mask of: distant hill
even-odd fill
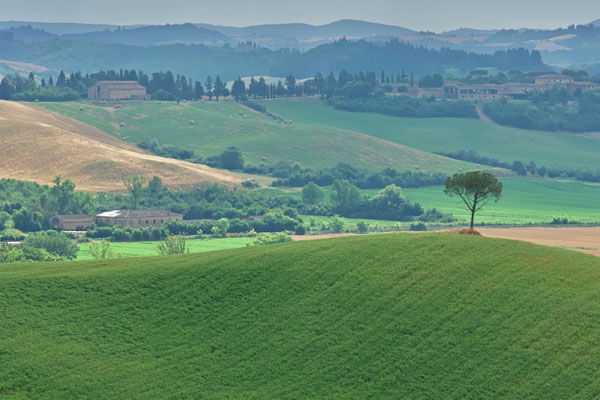
[[[538,53],[521,50],[512,50],[494,55],[486,54],[470,54],[461,50],[433,50],[395,40],[387,43],[341,40],[317,47],[307,52],[276,51],[250,46],[234,47],[174,44],[162,46],[140,46],[60,39],[27,44],[17,40],[0,38],[0,53],[4,59],[42,65],[51,69],[89,73],[109,69],[118,70],[122,68],[143,70],[147,73],[168,70],[202,81],[209,75],[219,75],[227,81],[243,76],[287,76],[290,72],[300,79],[314,76],[318,72],[327,73],[331,72],[338,73],[344,70],[355,72],[377,71],[384,70],[398,72],[404,69],[408,72],[414,72],[417,76],[434,72],[445,72],[447,68],[469,71],[474,68],[493,67],[504,70],[547,70]]]
[[[312,38],[340,38],[345,36],[350,37],[390,36],[414,33],[412,30],[401,27],[348,19],[333,22],[325,25],[317,26],[297,23],[293,24],[280,24],[249,26],[241,28],[218,26],[214,26],[203,24],[198,25],[219,31],[229,36],[237,35],[240,36],[274,36],[299,39],[300,40]]]
[[[118,25],[96,24],[66,23],[51,23],[27,21],[0,21],[0,29],[5,29],[13,27],[26,26],[31,26],[35,29],[42,29],[50,33],[58,35],[78,33],[93,32],[100,31],[108,29],[113,30],[117,29]]]
[[[498,30],[484,30],[480,29],[462,28],[457,29],[443,32],[439,35],[450,36],[462,37],[475,36],[489,36],[494,34],[498,32]]]
[[[189,44],[208,43],[206,42],[219,43],[225,43],[229,41],[228,37],[216,31],[206,29],[190,24],[183,24],[181,25],[150,26],[135,28],[121,28],[113,31],[109,30],[105,30],[100,32],[94,32],[63,35],[63,39],[68,39],[80,41],[91,41],[105,43],[114,43],[139,46],[162,45],[178,43]]]
[[[15,398],[112,398],[399,399],[412,398],[455,399],[594,398],[598,392],[597,366],[600,362],[600,258],[567,250],[514,241],[434,233],[370,235],[166,257],[34,264],[5,264],[0,270],[0,297],[3,313],[0,323],[0,377],[4,392]]]
[[[546,70],[539,53],[521,49],[514,49],[493,54],[476,54],[463,51],[444,48],[440,50],[429,49],[396,40],[389,41],[384,44],[365,41],[355,41],[341,40],[334,43],[323,45],[303,53],[290,55],[271,69],[272,75],[279,76],[292,72],[298,76],[312,76],[309,71],[340,71],[344,69],[356,71],[397,71],[403,69],[421,75],[438,72],[443,73],[448,68],[456,68],[467,72],[473,68],[494,66],[502,70]]]
[[[4,33],[8,33],[12,35],[14,39],[20,40],[26,42],[30,42],[50,40],[58,36],[48,32],[43,29],[39,28],[34,28],[30,25],[14,27],[0,30],[0,34]]]
[[[600,19],[599,19],[597,20],[596,20],[590,23],[590,24],[595,26],[600,27]]]
[[[125,189],[122,182],[131,175],[142,175],[148,178],[155,176],[161,177],[165,186],[180,187],[212,182],[228,184],[240,183],[241,179],[226,171],[216,170],[203,165],[194,164],[147,154],[136,147],[81,122],[47,111],[35,106],[14,102],[0,101],[0,154],[0,177],[34,181],[43,184],[50,184],[56,175],[60,174],[75,181],[81,190],[96,191],[121,191]],[[87,106],[87,112],[94,113],[93,108]]]

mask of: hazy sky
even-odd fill
[[[600,17],[600,0],[391,0],[182,0],[0,0],[0,20],[22,20],[35,21],[104,23],[125,25],[130,24],[154,24],[194,22],[239,26],[273,23],[302,22],[313,24],[321,24],[345,18],[360,19],[407,27],[412,29],[440,31],[461,27],[486,28],[508,28],[531,27],[547,28],[587,23]]]

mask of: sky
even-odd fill
[[[318,25],[346,18],[363,20],[401,26],[417,30],[443,31],[463,27],[486,29],[499,28],[550,28],[563,27],[573,24],[585,24],[600,18],[600,0],[378,0],[167,0],[0,0],[0,21],[13,20],[28,21],[102,23],[120,25],[177,23],[189,22],[236,26],[281,23],[300,22]]]

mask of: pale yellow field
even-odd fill
[[[122,141],[84,123],[23,103],[0,101],[0,177],[34,181],[43,184],[49,184],[59,174],[76,182],[78,190],[95,191],[121,191],[125,189],[123,181],[133,175],[142,175],[149,179],[156,175],[162,179],[165,186],[172,187],[182,187],[212,182],[227,184],[237,184],[243,179],[229,172],[178,160],[160,157],[147,153],[133,145]]]

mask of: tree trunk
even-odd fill
[[[470,225],[470,229],[473,230],[474,226],[474,218],[476,210],[477,210],[478,194],[476,193],[474,197],[473,206],[471,212],[472,212]]]

